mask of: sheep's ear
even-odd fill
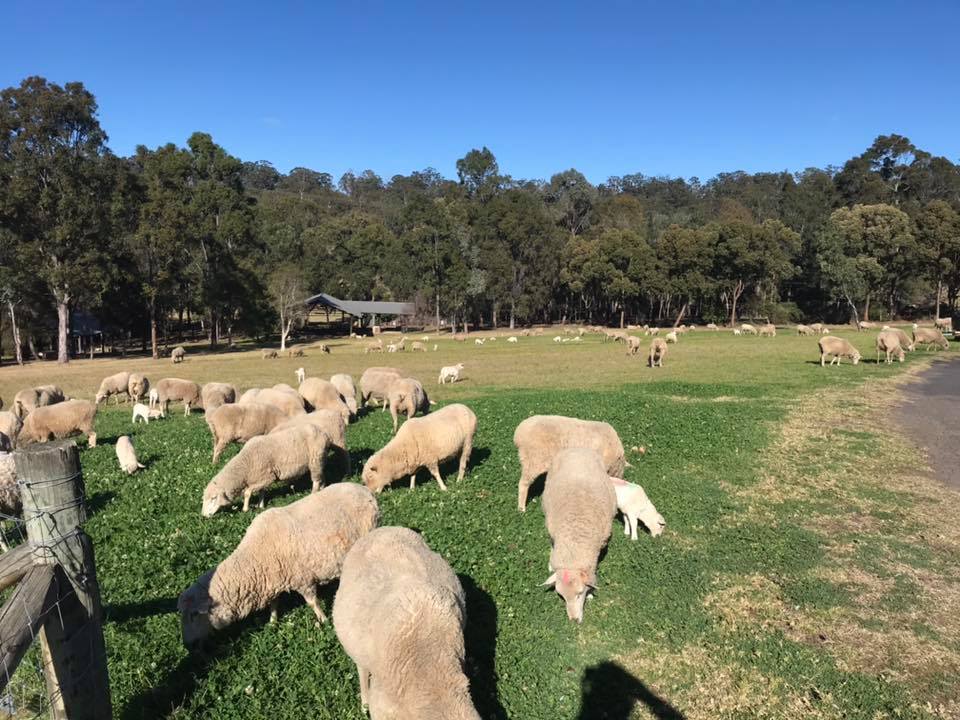
[[[556,572],[555,572],[549,576],[546,581],[541,584],[541,586],[551,586],[555,585],[556,581]]]
[[[593,589],[596,589],[597,583],[595,575],[584,570],[580,570],[579,574],[581,581],[584,585]]]

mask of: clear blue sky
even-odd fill
[[[385,178],[430,166],[453,178],[456,159],[485,144],[497,155],[501,170],[518,178],[541,178],[573,166],[596,182],[631,172],[707,178],[721,171],[793,170],[842,162],[866,148],[877,134],[901,133],[932,153],[960,160],[960,55],[956,52],[960,2],[709,2],[340,2],[100,2],[94,7],[58,1],[8,3],[0,43],[0,86],[7,87],[34,73],[59,83],[79,79],[99,98],[101,120],[116,154],[130,154],[137,144],[183,143],[194,130],[202,130],[243,160],[268,160],[283,172],[299,164],[338,176],[370,167]]]

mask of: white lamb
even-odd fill
[[[441,368],[438,380],[438,384],[445,384],[448,382],[454,383],[460,381],[460,373],[465,367],[463,363],[459,363],[454,366],[446,366]]]
[[[162,410],[158,409],[151,409],[141,403],[136,403],[133,408],[132,419],[132,423],[136,424],[138,418],[144,423],[148,424],[150,419],[157,419],[163,417]]]
[[[133,445],[129,437],[125,435],[118,438],[115,447],[115,452],[121,469],[129,475],[133,474],[139,469],[143,469],[146,467],[139,462]]]
[[[298,384],[302,384],[305,378],[305,369],[302,367],[296,370],[295,372]]]
[[[619,478],[609,477],[616,493],[618,510],[622,513],[624,522],[624,534],[630,536],[633,541],[638,540],[637,529],[637,520],[641,521],[653,537],[657,537],[663,532],[666,522],[649,499],[642,487]]]
[[[517,343],[519,339],[515,336],[511,336],[507,338],[507,342],[510,343]]]
[[[484,342],[486,342],[482,339],[477,338],[476,340],[475,338],[475,345],[480,346],[484,345]]]

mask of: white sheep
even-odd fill
[[[468,680],[464,671],[466,654],[464,637],[466,598],[456,574],[441,556],[431,551],[419,534],[407,528],[389,527],[374,530],[357,541],[345,558],[333,610],[333,625],[339,641],[358,669],[361,706],[373,720],[481,720],[472,703]]]
[[[96,447],[97,435],[94,428],[94,422],[97,411],[97,405],[85,400],[69,400],[53,405],[38,407],[27,415],[18,438],[18,445],[24,445],[33,442],[46,442],[55,438],[63,438],[79,433],[87,435],[89,448]]]
[[[427,347],[425,343],[420,341],[414,341],[411,348],[413,352],[427,352]]]
[[[234,386],[226,383],[214,382],[210,382],[203,385],[201,391],[201,405],[206,413],[212,412],[223,405],[235,403],[237,398],[237,391]]]
[[[139,462],[133,445],[128,435],[123,435],[118,438],[115,446],[115,452],[121,469],[129,475],[133,474],[139,469],[143,469],[146,467]]]
[[[104,400],[112,396],[116,395],[118,405],[120,395],[125,395],[129,401],[129,390],[130,372],[120,372],[103,379],[95,396],[95,401],[98,405]]]
[[[915,345],[912,339],[900,328],[892,328],[891,331],[895,333],[899,339],[900,345],[904,350],[911,352],[915,351]]]
[[[357,399],[358,395],[356,385],[351,375],[342,373],[331,375],[330,381],[340,393],[350,412],[351,416],[356,416],[358,412],[358,406]]]
[[[144,375],[137,373],[131,373],[128,382],[128,393],[131,399],[136,402],[144,398],[148,393],[150,389],[150,383],[148,378]]]
[[[613,485],[616,495],[618,510],[623,514],[624,528],[624,534],[630,536],[633,541],[638,540],[637,529],[637,521],[641,521],[653,537],[657,537],[663,532],[666,522],[649,499],[642,487],[619,478],[610,477],[610,481]]]
[[[387,345],[387,352],[389,353],[393,353],[397,352],[398,348],[398,344],[391,343]]]
[[[459,363],[454,366],[446,366],[441,368],[438,380],[438,384],[445,384],[448,382],[454,383],[460,381],[460,373],[465,367],[463,363]]]
[[[486,342],[482,339],[477,338],[476,340],[475,338],[475,345],[480,346],[484,345],[484,342]]]
[[[346,442],[346,424],[341,414],[331,410],[321,409],[285,420],[272,429],[269,433],[281,432],[291,427],[304,424],[310,424],[316,426],[326,434],[329,439],[332,450],[339,455],[345,476],[349,474],[351,469],[351,461]]]
[[[762,337],[776,337],[776,328],[774,324],[767,323],[759,328],[758,335]]]
[[[881,331],[878,335],[876,339],[877,362],[879,365],[881,352],[885,353],[885,360],[888,365],[892,362],[891,357],[895,355],[902,364],[904,360],[905,355],[900,343],[899,335],[891,331]]]
[[[391,367],[372,367],[365,370],[361,376],[359,384],[360,392],[359,406],[362,407],[372,400],[380,401],[383,410],[386,411],[389,389],[392,382],[403,377],[403,373],[398,369]]]
[[[266,510],[253,519],[239,544],[230,555],[181,594],[178,602],[184,645],[190,647],[205,639],[212,631],[222,629],[266,607],[271,607],[271,621],[275,621],[278,613],[277,600],[285,592],[295,592],[301,595],[322,624],[326,619],[317,597],[317,587],[339,577],[347,553],[357,540],[379,524],[379,508],[373,495],[363,487],[352,483],[338,483],[283,507]]]
[[[401,378],[392,383],[388,396],[389,407],[393,423],[393,432],[397,433],[398,419],[398,414],[402,412],[409,420],[418,412],[425,414],[429,413],[431,403],[421,383],[414,378]]]
[[[742,335],[742,330],[739,328],[733,328],[732,332],[734,336],[738,336]]]
[[[4,411],[0,413],[0,451],[10,451],[16,448],[19,435],[22,428],[23,422],[17,415],[9,411]]]
[[[440,464],[459,455],[458,481],[463,479],[472,448],[477,422],[475,414],[463,404],[452,404],[426,416],[409,420],[401,426],[394,438],[383,448],[371,456],[364,465],[362,477],[367,487],[377,493],[394,481],[405,476],[410,476],[410,488],[414,489],[417,470],[425,467],[436,480],[441,490],[447,489],[439,473]]]
[[[30,412],[39,407],[48,406],[65,401],[65,396],[61,388],[54,385],[44,385],[22,390],[15,395],[12,406],[12,410],[20,419],[24,419]]]
[[[171,351],[171,359],[174,364],[179,363],[183,361],[185,357],[185,351],[183,347],[178,346]]]
[[[518,338],[515,336],[511,336],[507,338],[507,342],[510,343],[518,343]]]
[[[9,516],[19,516],[22,510],[21,494],[17,479],[15,462],[13,453],[2,451],[0,455],[0,513]],[[6,551],[8,548],[1,532],[0,535],[0,550]]]
[[[807,336],[815,334],[817,331],[813,327],[803,324],[799,324],[795,327],[798,336]]]
[[[277,433],[251,438],[208,484],[203,494],[202,513],[203,517],[210,517],[223,507],[229,506],[242,495],[244,512],[248,511],[252,494],[261,493],[260,503],[262,508],[264,500],[262,493],[275,482],[288,482],[309,473],[315,493],[323,483],[323,461],[330,442],[327,435],[314,425],[302,424]]]
[[[132,417],[132,423],[136,424],[138,418],[144,423],[148,424],[150,419],[157,419],[163,416],[162,411],[158,409],[152,409],[141,403],[136,403],[133,408]]]
[[[564,416],[546,415],[534,415],[522,421],[515,430],[513,440],[518,452],[521,468],[521,474],[518,484],[518,508],[522,513],[525,509],[529,487],[536,479],[548,470],[555,456],[562,450],[569,448],[585,448],[593,450],[600,455],[606,467],[608,475],[621,476],[627,466],[623,445],[614,428],[605,422],[583,420]]]
[[[371,352],[383,352],[383,342],[381,337],[375,341],[367,343],[364,349],[364,353],[367,354]]]
[[[926,345],[929,351],[931,345],[935,345],[945,350],[950,346],[944,335],[939,330],[931,328],[914,328],[913,334],[914,345]]]
[[[556,343],[561,343],[563,338],[560,336],[556,336],[553,338],[553,342]]]
[[[257,436],[267,434],[288,419],[287,415],[277,407],[262,403],[253,402],[242,404],[225,404],[204,416],[212,437],[213,445],[212,463],[216,463],[224,449],[232,442],[237,441],[244,443]]]
[[[628,336],[626,340],[627,350],[626,355],[629,356],[638,355],[641,345],[641,338],[634,336]]]
[[[552,573],[542,585],[552,586],[565,600],[568,619],[580,623],[583,618],[583,608],[587,592],[597,586],[596,571],[600,553],[610,539],[613,518],[617,511],[617,497],[600,455],[593,450],[584,448],[567,448],[556,454],[548,470],[543,496],[542,507],[551,544],[549,567]]]
[[[341,414],[345,423],[350,421],[352,414],[343,397],[335,385],[328,381],[320,378],[308,377],[299,387],[298,392],[308,410],[325,409],[332,410]]]
[[[757,335],[758,331],[756,327],[752,325],[747,323],[743,323],[740,328],[742,333],[745,334]]]
[[[287,389],[277,388],[268,388],[264,389],[252,388],[244,393],[240,398],[237,404],[243,405],[255,402],[274,406],[281,410],[288,418],[306,413],[302,399],[297,392],[287,386]]]
[[[304,381],[305,377],[305,370],[302,366],[295,371],[295,374],[297,379],[298,385]]]
[[[663,366],[663,361],[668,351],[667,343],[662,338],[654,338],[651,342],[648,361],[651,368]]]
[[[839,365],[842,357],[849,357],[854,365],[858,364],[861,357],[860,352],[845,339],[837,337],[822,337],[818,342],[820,350],[820,360],[821,366],[825,366],[825,361],[828,356],[833,356],[830,361],[831,365],[835,364]]]
[[[678,343],[678,338],[677,333],[674,331],[666,333],[665,340],[668,343]]]
[[[191,407],[201,407],[201,390],[199,385],[195,382],[178,378],[164,378],[157,383],[156,389],[158,393],[158,403],[165,417],[169,409],[169,403],[173,401],[183,402],[184,407],[184,415],[189,416]]]

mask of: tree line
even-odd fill
[[[543,180],[522,180],[503,173],[489,148],[472,149],[456,162],[457,178],[446,178],[430,168],[386,180],[369,170],[335,179],[328,173],[299,166],[284,175],[267,162],[237,159],[205,133],[193,133],[184,146],[138,147],[131,157],[114,156],[98,120],[96,98],[80,83],[57,84],[32,76],[0,93],[0,293],[2,328],[18,360],[34,341],[54,337],[60,362],[68,361],[69,314],[79,308],[99,318],[113,338],[141,338],[157,356],[160,337],[172,322],[199,321],[213,346],[236,335],[286,337],[303,318],[302,299],[318,291],[349,299],[413,300],[420,322],[499,326],[563,320],[622,325],[629,322],[672,324],[688,319],[733,323],[738,317],[764,317],[776,323],[815,318],[834,322],[953,310],[960,288],[960,172],[956,163],[920,149],[900,135],[882,136],[840,167],[809,168],[799,172],[722,173],[709,180],[623,175],[595,186],[573,168]]]

